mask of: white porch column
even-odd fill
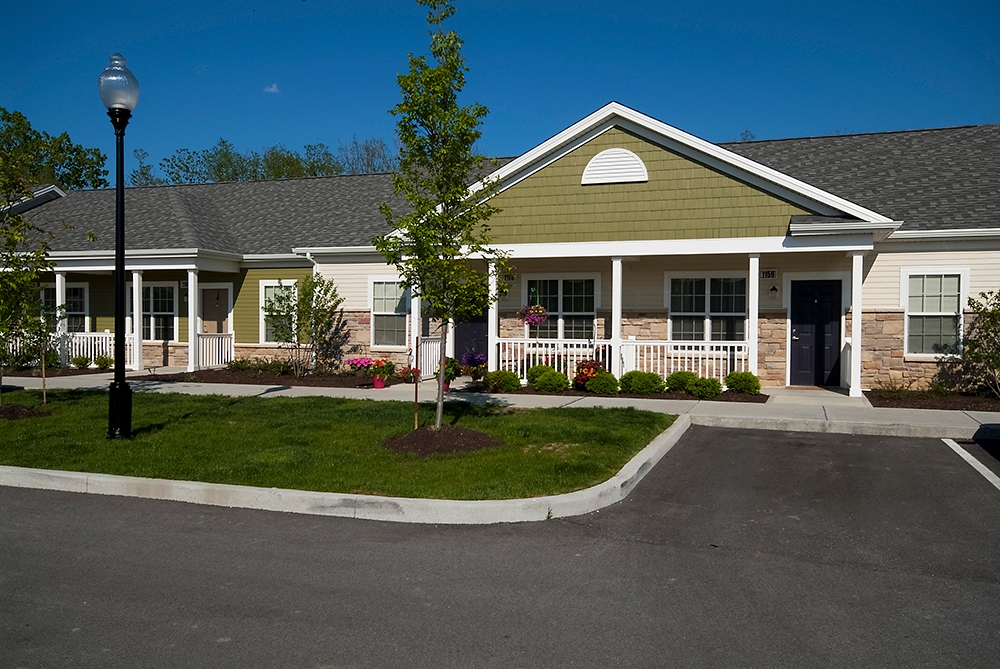
[[[488,309],[487,331],[488,343],[488,359],[487,363],[489,371],[494,371],[498,369],[499,324],[498,321],[498,300],[490,302]],[[489,291],[490,295],[497,295],[498,281],[495,264],[491,262],[488,265],[488,271]]]
[[[200,311],[198,281],[198,269],[190,269],[187,271],[188,281],[188,362],[187,371],[191,372],[200,368],[198,334],[200,330]]]
[[[854,397],[862,397],[861,377],[862,365],[862,313],[863,261],[864,251],[855,251],[852,255],[852,296],[851,300],[852,324],[850,337],[851,343],[850,368],[850,381],[849,396]]]
[[[748,330],[747,334],[748,348],[748,359],[747,370],[753,373],[759,377],[758,347],[759,343],[759,279],[760,275],[759,268],[759,254],[749,254],[748,308]]]
[[[136,270],[132,270],[132,324],[133,352],[132,369],[137,370],[143,370],[142,325],[143,323],[142,280],[142,271]]]
[[[66,331],[66,323],[65,311],[60,309],[66,305],[66,272],[55,272],[55,301],[57,312],[56,329],[56,333],[58,340],[58,350],[61,363],[64,367],[69,364],[65,343],[62,336]]]
[[[419,344],[421,332],[421,317],[420,312],[421,304],[419,296],[412,296],[410,302],[410,346],[412,353],[411,367],[415,368],[419,368],[420,364],[420,357]]]
[[[611,344],[612,348],[611,357],[611,373],[616,377],[620,377],[622,373],[622,322],[623,300],[623,269],[621,257],[612,257],[612,321]]]

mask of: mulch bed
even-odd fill
[[[469,452],[481,450],[487,448],[498,448],[503,446],[503,442],[496,438],[484,433],[459,427],[447,425],[443,425],[439,431],[429,427],[423,427],[408,433],[391,438],[384,443],[385,448],[399,452],[413,453],[423,457],[431,454]]]
[[[234,384],[298,386],[345,388],[373,388],[373,379],[352,373],[341,375],[336,374],[308,375],[297,377],[293,375],[278,375],[270,372],[242,371],[232,371],[225,369],[215,369],[173,374],[153,374],[136,377],[136,380],[149,380],[173,382],[215,383]],[[388,380],[386,385],[392,385],[400,380]]]
[[[640,395],[621,393],[613,397],[636,399],[683,400],[692,400],[699,399],[682,391],[669,391],[663,393],[644,395]],[[761,403],[767,402],[768,396],[763,394],[752,395],[726,391],[709,401]],[[511,394],[532,395],[551,395],[593,397],[602,397],[587,391],[571,389],[558,393],[541,393],[530,386],[526,386]],[[482,393],[488,391],[481,386],[467,386],[458,392]]]
[[[93,368],[80,369],[72,367],[47,367],[45,371],[46,377],[59,377],[98,374],[111,373],[113,369],[103,371]],[[16,369],[4,369],[4,377],[28,377],[41,378],[41,368],[18,368]]]
[[[0,420],[17,420],[41,416],[51,415],[50,411],[38,409],[18,404],[2,404],[0,407]]]
[[[866,391],[865,395],[873,407],[905,408],[1000,412],[1000,399],[982,396],[966,395],[955,393],[945,395],[923,391],[915,391],[893,390],[887,391],[874,390]]]

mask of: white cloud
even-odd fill
[[[277,83],[273,83],[273,84],[269,86],[264,89],[264,92],[269,93],[279,93],[279,89]]]

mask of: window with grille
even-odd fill
[[[175,328],[176,306],[175,287],[171,285],[160,286],[156,285],[148,286],[143,285],[142,290],[142,336],[144,340],[171,341],[175,339]]]
[[[961,309],[961,274],[909,274],[908,281],[906,352],[912,354],[958,354],[959,350],[962,314]]]
[[[671,339],[685,341],[745,341],[747,310],[747,279],[743,277],[733,278],[696,277],[692,278],[670,278],[670,299]]]
[[[280,306],[291,309],[296,296],[295,280],[286,280],[282,281],[267,281],[262,283],[261,292],[262,301],[263,335],[262,343],[277,343],[281,341],[282,335],[289,335],[293,324],[293,315],[290,311],[286,313],[274,312],[269,306],[276,307],[275,300],[281,299]]]
[[[65,332],[87,332],[87,290],[86,285],[67,285],[65,300]],[[43,307],[46,314],[55,314],[57,306],[56,301],[56,290],[54,286],[46,286],[42,293]]]
[[[374,281],[372,285],[372,346],[405,347],[407,343],[407,313],[408,291],[400,281]]]
[[[562,279],[528,279],[527,284],[527,295],[526,306],[538,304],[544,307],[548,313],[548,320],[540,325],[528,327],[528,337],[541,339],[561,337],[567,339],[595,339],[596,299],[595,295],[596,285],[595,278],[564,278]]]

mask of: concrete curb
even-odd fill
[[[165,500],[229,507],[398,522],[453,524],[486,524],[533,521],[585,514],[608,506],[625,498],[635,486],[676,443],[691,425],[690,417],[682,414],[672,425],[635,456],[612,479],[587,489],[561,495],[513,500],[465,501],[399,498],[254,487],[0,466],[0,485],[6,486]]]
[[[984,426],[979,424],[971,425],[924,425],[908,423],[895,423],[857,422],[805,419],[773,418],[741,418],[691,414],[691,424],[703,426],[745,429],[827,433],[872,436],[891,436],[895,437],[972,439],[974,435],[981,434]]]

